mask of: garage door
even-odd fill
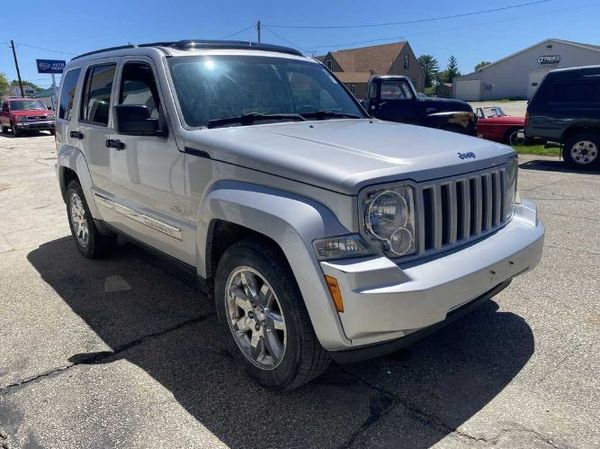
[[[456,87],[455,92],[455,97],[458,99],[468,101],[477,101],[481,100],[481,80],[455,80]]]

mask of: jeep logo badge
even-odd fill
[[[468,159],[475,159],[476,157],[475,153],[471,152],[464,153],[458,152],[458,156],[461,160]]]

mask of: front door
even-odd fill
[[[381,82],[378,101],[370,103],[371,107],[370,113],[376,117],[385,120],[405,123],[416,124],[420,123],[420,115],[418,109],[417,101],[410,87],[407,83],[401,80],[385,80]]]
[[[119,70],[115,99],[115,104],[144,105],[149,109],[151,118],[158,119],[162,133],[155,135],[127,135],[119,132],[117,126],[111,131],[110,140],[119,142],[120,148],[110,149],[110,180],[114,197],[115,225],[133,236],[158,249],[190,264],[195,264],[195,219],[192,215],[189,197],[186,193],[185,154],[178,151],[173,133],[169,131],[168,122],[163,105],[163,101],[152,60],[144,58],[137,58],[133,60],[124,60]]]

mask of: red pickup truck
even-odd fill
[[[7,134],[10,127],[15,137],[21,136],[24,132],[46,130],[54,135],[55,117],[54,111],[48,110],[46,106],[39,100],[28,98],[8,98],[2,100],[2,108],[0,114],[0,122],[2,133]]]

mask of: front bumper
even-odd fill
[[[377,257],[368,259],[322,262],[321,266],[324,273],[337,279],[341,289],[345,312],[338,314],[346,337],[351,340],[351,349],[400,339],[444,321],[451,312],[486,294],[518,275],[534,267],[541,260],[544,232],[544,224],[538,219],[535,204],[526,201],[517,205],[515,215],[506,226],[484,239],[445,255],[423,261],[417,261],[407,264],[397,264],[385,257]]]
[[[21,122],[14,122],[14,126],[19,129],[28,130],[49,130],[54,129],[55,124],[53,120],[48,121],[44,120],[45,121],[33,121],[29,122],[25,121]]]

